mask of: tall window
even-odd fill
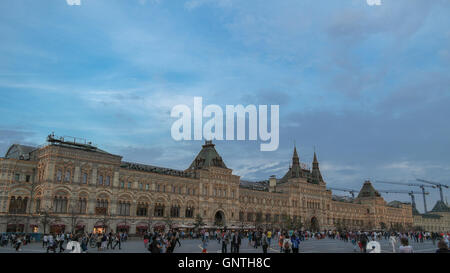
[[[119,201],[119,215],[124,216],[129,216],[130,214],[130,203],[128,202],[123,201]]]
[[[148,205],[146,204],[138,204],[136,214],[138,216],[147,216],[148,209]]]
[[[124,188],[125,186],[125,185],[124,181],[121,181],[120,184],[120,188]]]
[[[70,171],[66,171],[65,178],[65,180],[64,178],[65,182],[70,182],[71,172]]]
[[[53,202],[53,208],[55,213],[66,213],[67,211],[67,207],[68,201],[67,197],[61,197],[55,196]]]
[[[110,186],[110,176],[106,176],[106,181],[105,182],[106,186]]]
[[[99,175],[98,179],[98,183],[99,185],[103,185],[103,176],[101,175]]]
[[[39,212],[40,211],[41,201],[39,198],[37,200],[36,198],[35,205],[35,212]]]
[[[87,173],[83,173],[82,183],[85,184],[87,184],[88,177]]]
[[[78,207],[79,209],[78,213],[83,214],[87,213],[86,212],[87,205],[87,201],[86,198],[79,198],[78,203],[79,201]]]
[[[239,213],[239,221],[244,221],[244,213],[245,212],[241,211]]]
[[[186,218],[193,218],[194,212],[194,208],[193,208],[189,206],[189,207],[186,208],[185,215]]]
[[[95,210],[97,215],[107,215],[108,207],[108,200],[101,199],[97,199],[96,208]]]
[[[57,170],[57,177],[56,175],[57,182],[61,182],[62,178],[62,174],[61,170]]]
[[[160,204],[157,204],[155,207],[154,216],[159,217],[163,217],[164,215],[164,206]]]
[[[145,190],[148,191],[149,189],[149,184],[145,184]]]
[[[171,207],[171,211],[170,216],[173,217],[179,217],[180,207],[181,206],[175,205]]]

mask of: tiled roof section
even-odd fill
[[[5,156],[5,158],[9,159],[28,160],[30,159],[30,154],[34,149],[35,151],[36,147],[29,146],[17,144],[13,144],[8,150]]]
[[[347,196],[343,196],[333,195],[332,198],[333,201],[343,202],[347,203],[351,203],[355,200],[351,197]]]
[[[227,168],[221,157],[218,153],[215,148],[215,145],[211,142],[213,141],[206,141],[201,150],[190,166],[189,169],[201,169],[211,167]]]
[[[269,181],[265,180],[266,181],[260,181],[254,182],[250,181],[242,180],[240,182],[240,187],[243,188],[254,190],[263,191],[268,191],[269,189]]]
[[[358,195],[358,198],[365,197],[379,197],[381,196],[378,191],[375,190],[370,181],[365,181]]]
[[[445,203],[440,200],[439,201],[438,200],[432,210],[432,212],[450,212],[450,207],[445,204]]]
[[[391,207],[400,208],[401,208],[403,204],[408,204],[410,203],[406,203],[394,200],[394,201],[389,202],[387,205]]]
[[[147,172],[155,173],[159,174],[175,176],[186,177],[193,177],[193,174],[188,172],[166,168],[159,167],[150,165],[146,165],[142,164],[127,162],[121,162],[121,168],[132,170]]]

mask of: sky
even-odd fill
[[[422,178],[450,185],[450,16],[450,0],[287,0],[281,1],[239,0],[132,0],[128,1],[110,0],[1,0],[0,8],[0,154],[4,155],[11,144],[43,145],[48,134],[82,137],[106,151],[123,156],[123,160],[185,170],[201,148],[203,141],[174,141],[169,132],[175,119],[170,117],[171,108],[178,104],[192,105],[194,96],[202,96],[204,104],[231,105],[280,105],[280,146],[275,152],[260,152],[260,141],[214,141],[226,165],[243,179],[255,181],[266,179],[271,175],[282,176],[288,170],[295,142],[302,163],[311,165],[314,149],[317,153],[322,174],[328,186],[360,189],[366,179],[409,182]],[[420,190],[415,188],[373,183],[377,189]],[[430,210],[439,197],[438,190],[430,189],[427,205]],[[386,200],[410,201],[408,194],[389,194],[384,196]],[[416,195],[418,209],[423,212],[422,196]],[[447,188],[444,193],[448,199],[450,192]]]

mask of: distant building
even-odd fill
[[[255,182],[243,181],[228,168],[210,140],[206,142],[187,170],[179,170],[122,161],[121,156],[108,153],[88,143],[80,143],[75,140],[59,139],[50,134],[47,144],[40,147],[31,147],[14,144],[0,161],[0,231],[49,232],[80,232],[127,231],[131,234],[140,233],[150,229],[176,228],[188,230],[194,228],[197,214],[201,217],[207,228],[249,229],[254,228],[306,228],[314,230],[337,229],[367,229],[411,228],[413,224],[412,206],[408,203],[394,202],[387,204],[368,180],[364,183],[358,196],[354,199],[336,197],[327,189],[319,168],[316,153],[310,170],[301,165],[295,146],[290,168],[282,178],[271,177],[265,181]],[[435,225],[438,230],[449,230],[448,221],[444,224]]]

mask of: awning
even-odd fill
[[[117,228],[129,228],[129,225],[128,225],[120,224],[122,225],[117,225]]]
[[[76,228],[84,228],[85,226],[85,224],[78,224],[77,223]]]
[[[61,227],[65,227],[65,224],[52,224],[49,226]]]
[[[30,224],[30,227],[38,227],[38,224]]]
[[[102,228],[107,227],[105,225],[101,224],[97,224],[93,227],[96,228]]]
[[[23,224],[8,224],[8,227],[18,227],[16,226],[22,227],[25,225]]]
[[[165,228],[165,224],[156,224],[152,227],[155,228]]]
[[[146,224],[138,224],[136,227],[136,228],[141,229],[148,229],[148,225]]]

